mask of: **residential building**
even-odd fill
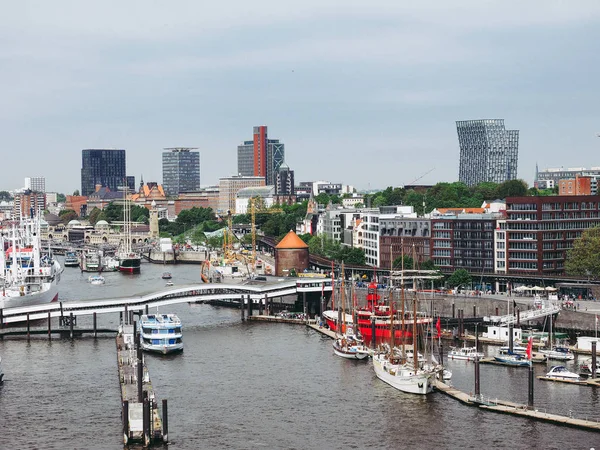
[[[81,196],[87,196],[94,193],[98,184],[102,186],[107,187],[112,191],[118,191],[120,186],[129,185],[126,174],[126,151],[123,149],[83,149],[82,154],[81,185]]]
[[[600,225],[600,196],[573,196],[510,197],[506,199],[506,237],[508,274],[524,273],[545,276],[565,274],[565,264],[568,250],[572,248],[575,239],[579,238],[586,229]]]
[[[195,192],[188,192],[180,193],[178,197],[175,201],[175,215],[178,215],[181,211],[195,207],[210,208],[216,212],[219,207],[219,186],[209,186],[200,189]]]
[[[431,215],[431,222],[432,235],[431,240],[431,255],[435,265],[439,267],[445,272],[453,272],[458,269],[466,269],[472,274],[494,273],[494,254],[495,232],[497,220],[503,218],[503,213],[478,213],[460,214]]]
[[[200,156],[199,152],[193,151],[197,148],[185,147],[176,147],[174,148],[165,148],[162,155],[163,187],[165,194],[170,197],[174,197],[183,192],[196,192],[200,187]]]
[[[592,177],[575,175],[575,179],[561,179],[558,184],[559,188],[558,194],[562,196],[569,195],[592,195],[596,194],[597,190],[597,180]],[[594,192],[591,192],[593,188]]]
[[[25,186],[25,190],[29,190],[35,192],[41,192],[45,193],[46,189],[45,188],[45,177],[26,177],[24,181]]]
[[[504,119],[484,119],[482,120],[469,120],[456,122],[460,151],[459,181],[471,186],[484,182],[502,183],[517,178],[519,130],[505,130]]]
[[[418,265],[430,259],[431,259],[430,247],[431,229],[431,222],[429,218],[417,217],[412,211],[406,214],[381,214],[379,220],[379,267],[384,268],[390,268],[394,260],[403,255],[410,256]],[[399,270],[399,267],[394,267],[394,270]],[[405,269],[412,269],[412,267],[405,267]]]
[[[46,204],[45,193],[28,190],[22,193],[18,193],[14,195],[13,204],[12,217],[16,219],[23,217],[24,218],[31,218],[39,215],[41,216],[46,208]]]
[[[290,204],[294,202],[296,198],[295,196],[294,171],[290,169],[288,165],[284,162],[279,168],[276,173],[275,182],[275,201],[278,203],[285,203]]]
[[[534,184],[538,189],[548,189],[558,185],[561,179],[575,179],[577,176],[582,177],[591,177],[595,182],[600,176],[600,167],[592,167],[588,169],[580,167],[566,168],[549,168],[539,171],[536,164],[536,174]],[[595,191],[592,195],[596,195]]]
[[[238,148],[238,175],[243,176],[260,176],[264,177],[267,185],[274,185],[276,174],[279,168],[283,164],[285,157],[285,146],[277,139],[268,139],[267,126],[255,126],[253,129],[253,141],[244,141]]]
[[[237,192],[242,189],[248,187],[265,186],[265,178],[261,176],[252,177],[242,176],[223,177],[219,179],[219,206],[217,211],[223,214],[227,214],[228,212],[235,213]]]
[[[354,193],[352,197],[344,198],[342,199],[342,203],[343,207],[348,208],[354,208],[359,205],[365,206],[364,205],[364,197],[361,195],[355,194]]]
[[[255,198],[259,203],[255,204],[255,208],[259,209],[271,207],[274,203],[275,199],[275,186],[251,186],[239,190],[236,195],[235,212],[237,214],[247,214],[252,212],[249,205],[250,199]]]

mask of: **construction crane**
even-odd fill
[[[252,249],[251,262],[252,272],[256,271],[255,270],[256,258],[256,205],[254,201],[261,197],[250,197],[251,217],[251,223],[252,245]],[[263,208],[259,213],[267,213],[271,214],[284,212],[281,208],[271,208],[267,210]]]
[[[417,178],[415,179],[411,182],[406,185],[412,185],[418,181],[423,178],[434,170],[435,170],[435,167],[432,168],[421,175]]]

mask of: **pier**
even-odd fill
[[[168,435],[167,400],[162,401],[162,417],[159,412],[157,400],[147,367],[145,366],[142,352],[134,325],[125,324],[116,339],[118,369],[122,403],[123,440],[125,444],[140,442],[145,446],[168,441]]]

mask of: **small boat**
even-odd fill
[[[381,380],[395,388],[403,392],[423,395],[430,394],[433,390],[433,383],[434,373],[420,369],[415,370],[413,364],[401,364],[400,359],[395,357],[389,357],[384,353],[373,355],[373,366],[377,377]]]
[[[76,252],[72,250],[70,250],[65,253],[64,266],[67,267],[77,267],[79,264],[79,259]]]
[[[88,281],[93,285],[101,285],[105,283],[105,278],[102,276],[99,275],[89,276]]]
[[[553,366],[549,372],[546,375],[547,378],[557,379],[562,380],[581,381],[581,377],[576,373],[568,371],[564,366]]]
[[[369,356],[369,350],[367,346],[365,346],[363,340],[355,335],[352,328],[348,327],[345,334],[334,340],[333,345],[334,354],[343,358],[350,359],[363,360]]]
[[[485,356],[484,353],[478,352],[477,351],[476,347],[465,347],[459,348],[455,347],[451,347],[451,348],[447,355],[448,359],[459,360],[475,361],[476,358],[482,358]]]
[[[182,325],[180,320],[176,314],[150,314],[141,316],[140,323],[141,345],[143,350],[156,352],[164,354],[181,351],[183,351],[182,332]]]
[[[521,366],[530,366],[530,361],[526,357],[520,354],[509,354],[504,355],[494,356],[495,361],[508,365],[520,367]]]
[[[119,269],[119,261],[116,257],[110,256],[106,256],[102,258],[102,266],[103,270],[108,271],[118,271]]]
[[[591,376],[592,374],[592,358],[586,358],[581,361],[579,368],[580,372],[581,375],[586,376]],[[599,357],[596,361],[596,374],[600,376],[600,359]]]
[[[166,282],[165,286],[168,287],[174,286],[174,283],[170,280]]]
[[[574,355],[569,348],[565,347],[556,347],[552,349],[541,349],[539,352],[547,356],[548,359],[558,360],[563,361],[567,361],[574,360]]]
[[[171,279],[172,277],[171,273],[169,272],[163,272],[162,277],[162,279]]]

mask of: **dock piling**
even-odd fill
[[[149,406],[149,402],[146,396],[143,400],[143,438],[144,446],[148,446],[150,442],[150,433]]]
[[[97,338],[97,314],[95,311],[93,314],[93,330],[94,338]]]
[[[476,306],[474,303],[473,308],[473,316],[471,317],[475,318],[477,317],[476,310]]]
[[[249,293],[247,296],[247,317],[251,317],[253,313],[253,301]]]
[[[455,304],[453,301],[452,306],[452,318],[455,318]]]
[[[242,322],[245,320],[245,316],[244,309],[245,305],[244,304],[245,296],[242,295],[240,299],[240,308],[241,320]]]
[[[30,337],[30,315],[28,312],[26,315],[26,320],[27,334],[27,338],[29,341]]]
[[[163,399],[162,402],[162,412],[163,434],[163,442],[166,443],[168,442],[168,410],[167,399]]]
[[[520,321],[520,308],[517,308],[516,311],[517,323],[517,327],[520,327],[521,326]]]
[[[51,340],[51,314],[49,311],[47,315],[48,323],[48,339]]]
[[[592,354],[591,358],[591,362],[592,378],[595,379],[597,375],[596,371],[597,351],[597,344],[594,340],[591,343],[591,354]]]
[[[376,345],[376,326],[375,317],[373,316],[371,320],[371,332],[372,336],[371,343],[372,348],[375,349]]]
[[[259,299],[258,308],[258,312],[259,316],[262,316],[263,314],[263,299]]]
[[[124,444],[128,444],[129,434],[129,401],[125,399],[122,403],[122,412],[123,430],[123,434]]]
[[[147,303],[145,306],[145,314],[148,315],[149,313],[149,306]]]
[[[534,374],[533,365],[530,360],[529,368],[528,387],[528,407],[529,409],[533,409],[534,403]]]
[[[474,361],[475,379],[475,396],[478,397],[480,396],[480,367],[479,358],[480,357],[476,356]]]
[[[125,305],[124,310],[124,314],[123,314],[125,322],[124,321],[124,325],[128,325],[129,323],[129,318],[128,309],[127,305]]]
[[[4,322],[3,315],[3,310],[4,309],[0,308],[0,329],[2,329],[4,325],[3,320]]]
[[[70,339],[73,339],[74,333],[73,335],[73,331],[74,321],[73,314],[71,311],[69,318],[70,316],[69,327]]]
[[[308,316],[307,311],[306,293],[306,292],[303,292],[303,313],[305,317],[305,321]]]
[[[513,326],[512,323],[510,323],[508,329],[508,340],[509,350],[512,354],[513,351],[514,345],[513,343],[514,339],[513,333],[514,334],[513,330]]]

